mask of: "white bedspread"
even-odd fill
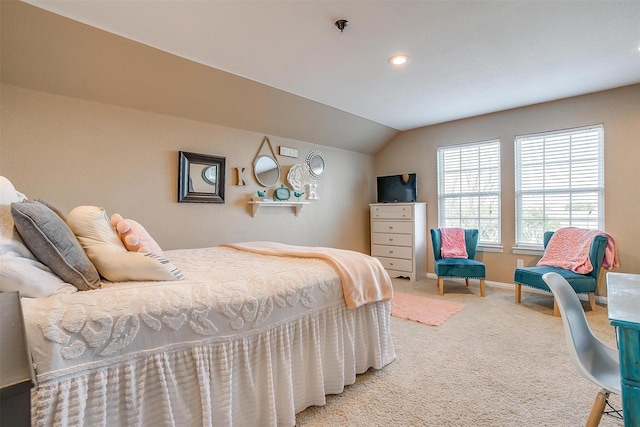
[[[166,251],[166,257],[183,271],[185,279],[179,282],[104,283],[103,289],[22,300],[27,336],[36,371],[38,384],[33,395],[33,425],[154,425],[294,425],[296,413],[310,405],[323,405],[326,394],[339,392],[369,367],[382,368],[396,357],[389,332],[389,301],[368,304],[355,310],[346,309],[339,276],[327,262],[317,259],[296,259],[255,255],[229,248]]]
[[[355,251],[324,247],[309,247],[288,245],[276,242],[258,241],[222,245],[242,250],[265,255],[282,256],[301,258],[318,258],[327,261],[336,269],[342,283],[343,294],[347,308],[355,308],[368,303],[391,299],[393,295],[393,289],[390,277],[378,259]]]

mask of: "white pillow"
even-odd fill
[[[165,281],[182,280],[183,276],[181,271],[164,258],[152,254],[128,251],[110,224],[109,218],[104,208],[92,206],[77,206],[67,216],[67,222],[90,259],[97,269],[101,276],[110,281]]]
[[[72,293],[77,291],[76,287],[64,282],[47,267],[39,261],[35,257],[25,245],[15,228],[10,209],[11,203],[24,201],[26,197],[15,189],[13,185],[6,177],[0,176],[0,292],[18,291],[22,297],[46,297],[58,293]]]
[[[10,181],[5,176],[0,176],[0,205],[9,205],[14,202],[20,202],[26,199],[26,196],[23,194],[18,192]]]
[[[0,255],[0,292],[5,292],[18,291],[21,297],[46,297],[58,293],[72,293],[78,290],[75,286],[64,282],[54,274],[43,264],[38,261],[27,258],[13,255],[9,251]]]

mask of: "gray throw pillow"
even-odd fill
[[[98,289],[100,280],[99,274],[68,225],[52,210],[44,204],[36,201],[25,201],[11,204],[11,212],[16,228],[26,245],[39,260],[66,282],[72,284],[81,290]]]
[[[49,202],[45,200],[41,199],[36,199],[36,201],[46,206],[59,216],[66,224],[66,218],[64,214],[55,206]]]

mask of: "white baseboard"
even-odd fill
[[[515,283],[509,283],[490,281],[485,280],[485,285],[488,286],[505,289],[513,289],[515,293]],[[548,295],[551,293],[539,289],[533,288],[526,286],[522,286],[523,291],[544,295]],[[595,298],[596,303],[603,305],[607,305],[607,296],[600,296],[596,295]],[[581,300],[588,301],[588,298],[587,294],[578,294],[578,296]],[[427,273],[427,278],[437,280],[437,276],[433,273]],[[465,280],[461,279],[447,278],[447,280]]]

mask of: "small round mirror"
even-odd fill
[[[280,176],[280,169],[278,163],[272,157],[263,155],[256,158],[254,165],[254,174],[257,180],[262,186],[269,187],[276,184]]]
[[[309,152],[306,158],[306,162],[309,168],[309,172],[311,177],[315,179],[320,179],[326,171],[326,163],[324,157],[318,150],[314,150]]]
[[[212,166],[205,167],[202,172],[202,177],[204,181],[210,184],[215,186],[217,182],[217,165],[210,165]]]

